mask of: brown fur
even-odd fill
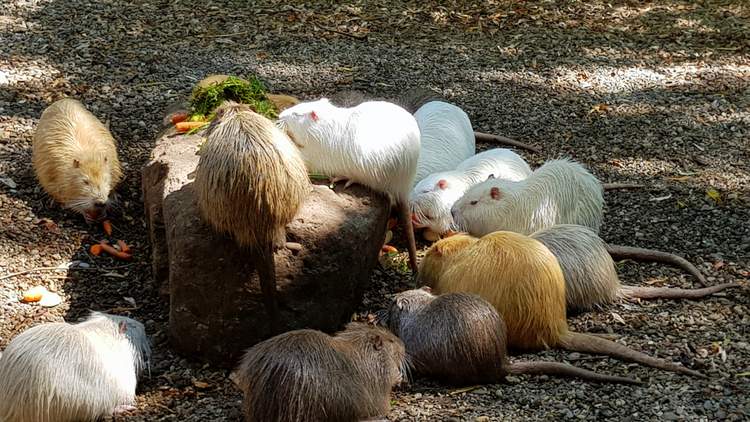
[[[122,172],[118,158],[115,141],[108,129],[76,99],[66,98],[54,103],[45,109],[39,121],[33,138],[32,162],[38,180],[46,192],[65,207],[81,213],[90,218],[100,217],[109,201],[110,194],[122,177]]]
[[[194,186],[201,214],[212,227],[219,232],[231,235],[240,246],[247,247],[259,254],[263,263],[258,269],[262,288],[270,313],[275,317],[275,271],[273,261],[273,246],[283,246],[285,238],[285,226],[293,219],[310,188],[306,167],[295,146],[270,120],[253,112],[248,106],[231,102],[227,102],[217,109],[217,117],[209,129],[206,142],[202,148],[195,175]]]
[[[248,350],[235,373],[236,381],[244,393],[243,409],[247,421],[276,421],[280,422],[311,421],[354,421],[388,414],[391,388],[400,382],[405,356],[403,343],[392,334],[383,329],[359,323],[349,323],[345,330],[332,337],[319,331],[309,330],[299,330],[287,332],[260,343]]]
[[[509,373],[520,374],[548,374],[580,377],[591,381],[639,383],[633,379],[603,375],[568,365],[552,362],[529,362],[509,363],[507,359],[506,338],[506,324],[491,304],[476,294],[454,293],[438,296],[432,295],[428,287],[398,293],[393,299],[386,318],[388,326],[403,342],[415,373],[440,379],[456,384],[494,383],[504,380]]]
[[[442,273],[431,286],[437,293],[465,292],[476,293],[492,303],[506,322],[508,329],[508,343],[511,348],[526,350],[536,350],[553,347],[583,352],[602,353],[659,368],[696,376],[701,374],[681,366],[634,351],[616,343],[593,336],[569,331],[566,320],[565,285],[563,274],[555,257],[542,243],[526,236],[510,232],[494,232],[485,236],[449,257],[446,262],[440,263]],[[423,260],[420,272],[424,272],[444,257],[437,254],[427,254]],[[435,243],[432,248],[441,248],[452,242],[453,236]]]

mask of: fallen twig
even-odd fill
[[[635,189],[642,188],[645,186],[641,184],[621,183],[602,183],[603,190],[629,189]]]

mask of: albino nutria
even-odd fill
[[[298,147],[310,172],[333,176],[335,180],[348,179],[347,184],[359,183],[374,190],[388,194],[395,202],[408,238],[410,264],[413,272],[417,272],[416,248],[409,204],[409,193],[414,180],[420,149],[420,135],[417,123],[413,116],[397,105],[381,101],[369,101],[352,108],[339,108],[324,98],[318,101],[302,103],[283,111],[279,116],[278,126],[287,132]]]
[[[16,336],[10,343],[0,358],[0,419],[4,422],[71,422],[85,420],[94,420],[118,412],[131,409],[135,399],[137,380],[150,360],[150,346],[142,324],[129,318],[94,312],[86,320],[78,324],[58,323],[48,323],[35,326]]]
[[[285,134],[276,128],[270,120],[252,111],[248,105],[226,102],[216,110],[216,117],[208,129],[207,139],[201,150],[199,162],[195,174],[194,187],[201,214],[212,227],[219,232],[230,234],[241,247],[246,247],[257,256],[259,280],[267,309],[274,323],[278,322],[278,310],[276,300],[276,283],[273,250],[285,244],[285,226],[292,221],[310,188],[307,171],[297,149]]]
[[[534,233],[530,236],[543,243],[556,257],[564,275],[567,307],[571,310],[588,310],[595,306],[613,303],[619,298],[662,299],[694,299],[704,297],[730,287],[738,287],[737,283],[727,283],[700,289],[688,289],[630,286],[621,286],[608,246],[590,229],[582,226],[565,224],[550,227]],[[663,254],[663,252],[637,248],[643,255]]]
[[[345,329],[334,336],[310,329],[290,331],[276,336],[255,345],[247,351],[233,376],[244,394],[243,408],[246,422],[342,421],[351,422],[387,414],[390,407],[389,400],[392,387],[401,382],[405,361],[405,353],[403,343],[387,330],[360,323],[349,323]]]
[[[118,158],[115,141],[108,129],[76,99],[66,98],[55,102],[44,110],[36,128],[32,143],[32,161],[36,176],[44,190],[56,201],[66,208],[82,214],[88,220],[105,218],[110,201],[110,195],[123,176]]]
[[[478,295],[465,293],[452,293],[439,296],[432,295],[430,287],[406,291],[395,295],[385,316],[385,323],[404,343],[408,359],[412,364],[415,373],[444,380],[454,384],[494,383],[504,381],[508,374],[546,374],[578,377],[593,381],[639,384],[637,380],[600,374],[580,368],[560,363],[539,361],[510,363],[507,358],[506,340],[506,325],[493,306]]]
[[[496,148],[479,153],[461,162],[455,170],[435,173],[429,175],[417,183],[411,192],[412,209],[415,228],[427,228],[440,235],[457,228],[450,213],[452,206],[471,186],[492,178],[496,178],[514,181],[522,180],[532,174],[532,170],[523,158],[509,149]]]
[[[604,354],[666,370],[702,377],[700,373],[667,361],[651,357],[600,337],[570,331],[566,321],[565,282],[561,268],[552,252],[539,241],[514,232],[494,232],[471,243],[462,238],[457,241],[465,247],[461,251],[450,247],[457,235],[449,237],[434,243],[422,261],[421,272],[435,275],[429,286],[439,294],[458,292],[476,293],[491,303],[507,323],[508,343],[510,348],[524,350],[537,350],[552,347],[573,351]],[[446,254],[441,251],[447,244],[453,253]],[[441,272],[427,270],[437,264]]]
[[[475,236],[482,236],[496,231],[505,230],[527,235],[556,224],[576,224],[586,226],[598,233],[603,215],[603,189],[599,181],[581,165],[569,160],[550,160],[534,171],[528,178],[517,181],[498,179],[488,180],[472,187],[452,206],[452,213],[457,226]]]

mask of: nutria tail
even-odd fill
[[[666,288],[668,287],[650,287],[630,286],[622,285],[619,292],[620,296],[627,299],[631,298],[646,299],[696,299],[705,297],[728,288],[737,287],[741,287],[741,285],[736,283],[725,283],[704,288],[696,289]]]
[[[541,153],[541,149],[521,142],[513,139],[502,136],[496,135],[480,132],[474,131],[476,142],[482,142],[497,143],[503,145],[507,145],[512,146],[531,151],[537,153]]]
[[[258,268],[259,283],[264,301],[266,310],[271,321],[271,330],[274,335],[280,333],[280,318],[276,294],[276,284],[275,261],[273,251],[274,249],[273,240],[265,244],[260,246],[256,253],[257,258],[255,262],[259,263]]]
[[[556,362],[534,361],[529,362],[518,362],[510,363],[507,368],[508,372],[515,375],[522,374],[543,374],[561,376],[575,377],[590,381],[599,382],[607,382],[643,385],[641,381],[631,378],[607,375],[598,373],[566,364]]]
[[[416,246],[414,230],[411,216],[409,200],[407,199],[398,199],[396,205],[399,210],[399,217],[404,225],[404,228],[406,232],[408,243],[408,247],[410,266],[413,273],[414,277],[418,277],[418,268],[416,256]]]
[[[602,354],[660,369],[662,369],[702,378],[708,378],[701,373],[665,360],[653,357],[608,340],[586,334],[569,331],[561,337],[559,346],[565,350],[597,354]]]
[[[706,282],[705,278],[696,267],[682,257],[669,253],[661,251],[634,247],[606,244],[607,251],[613,259],[630,259],[638,261],[651,262],[659,262],[671,265],[680,268],[694,276],[702,286],[706,286]]]

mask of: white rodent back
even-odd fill
[[[422,106],[414,113],[420,132],[420,152],[415,181],[419,181],[428,175],[438,172],[453,170],[464,160],[472,156],[475,152],[475,137],[471,123],[467,114],[460,108],[452,104],[440,101],[430,101]]]
[[[528,235],[536,231],[558,224],[576,224],[588,227],[596,233],[600,227],[603,211],[603,199],[601,183],[578,163],[565,159],[548,161],[525,180],[515,182],[497,179],[484,181],[472,187],[454,204],[452,211],[458,225],[478,237],[495,231],[506,230]]]
[[[301,103],[282,112],[279,118],[279,127],[286,131],[297,145],[310,172],[333,176],[346,177],[352,181],[391,195],[397,200],[406,201],[415,176],[420,147],[419,128],[413,116],[396,104],[380,101],[366,102],[352,108],[339,108],[332,105],[326,99],[311,103]]]

